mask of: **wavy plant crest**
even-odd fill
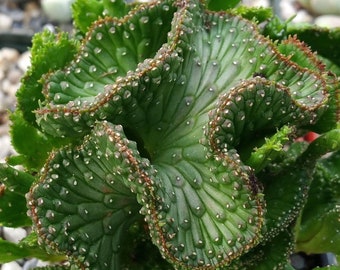
[[[325,153],[340,150],[339,130],[335,128],[339,120],[339,101],[335,102],[338,84],[308,47],[293,37],[276,46],[269,38],[265,38],[255,24],[231,12],[210,12],[200,0],[166,0],[126,7],[124,12],[110,16],[110,9],[104,10],[109,1],[97,2],[92,15],[93,23],[83,22],[81,10],[77,21],[83,36],[79,42],[70,40],[64,36],[52,37],[46,33],[41,34],[49,43],[50,48],[60,47],[52,39],[75,51],[71,56],[63,54],[63,65],[50,66],[40,71],[39,63],[32,64],[31,73],[41,76],[38,85],[31,86],[28,76],[19,93],[19,109],[14,115],[13,134],[17,129],[33,131],[37,141],[44,140],[46,149],[40,159],[27,161],[28,149],[19,160],[34,171],[41,169],[26,197],[30,216],[40,244],[47,247],[50,252],[67,255],[72,263],[81,269],[168,269],[172,266],[177,269],[269,269],[285,267],[295,241],[292,227],[306,202],[316,160]],[[320,138],[321,148],[292,142],[293,137],[319,124],[326,117],[329,122],[325,139]],[[49,50],[41,51],[33,47],[32,57],[49,58]],[[107,16],[97,20],[95,14],[104,11]],[[156,247],[167,263],[157,256]],[[82,1],[76,1],[75,9],[81,5]],[[38,149],[39,145],[36,141],[32,147]],[[30,111],[25,110],[26,104],[30,105]],[[16,119],[25,119],[24,124]]]

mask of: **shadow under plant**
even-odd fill
[[[12,141],[19,155],[11,158],[0,167],[1,185],[0,219],[3,225],[14,227],[33,224],[33,233],[16,246],[1,240],[0,249],[10,251],[0,258],[2,262],[20,257],[33,256],[61,263],[47,269],[275,269],[291,269],[288,256],[294,251],[339,253],[339,170],[340,166],[339,93],[337,46],[325,40],[339,40],[338,32],[311,28],[294,28],[273,17],[269,9],[231,8],[239,2],[183,0],[170,0],[141,4],[126,4],[122,1],[78,1],[73,6],[76,34],[41,32],[33,38],[31,67],[23,79],[18,95],[18,107],[12,115]],[[310,131],[318,132],[320,136],[311,142],[295,139]],[[311,47],[325,54],[317,55],[300,38],[309,42]],[[321,46],[315,33],[325,36]],[[18,172],[13,165],[22,165],[26,170]],[[263,29],[257,25],[267,21]]]

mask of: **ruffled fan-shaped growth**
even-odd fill
[[[40,244],[53,253],[65,254],[75,268],[86,269],[171,269],[170,265],[178,269],[274,269],[286,267],[289,255],[298,239],[294,226],[306,202],[316,162],[320,171],[324,165],[316,160],[325,153],[335,152],[331,159],[336,160],[340,146],[338,85],[336,78],[307,46],[294,36],[276,44],[261,34],[256,24],[236,15],[237,11],[211,11],[199,0],[166,0],[144,4],[126,5],[116,13],[114,8],[108,9],[109,1],[76,2],[74,7],[80,40],[61,34],[42,33],[33,38],[32,65],[18,94],[19,106],[13,117],[13,141],[21,155],[12,159],[12,163],[20,163],[26,166],[32,185],[26,197],[30,216]],[[326,133],[309,145],[293,139],[309,130]],[[34,139],[31,147],[22,147],[19,137],[23,131]],[[327,207],[338,217],[333,205],[339,198],[336,192]],[[14,169],[4,165],[1,172],[14,174]],[[88,8],[94,6],[86,21],[81,19]],[[97,20],[96,13],[108,15]],[[338,177],[333,185],[339,190]],[[340,226],[337,222],[327,233]],[[309,234],[303,231],[302,235],[309,239]],[[157,249],[168,264],[159,256]],[[333,178],[328,173],[324,178]],[[303,229],[308,231],[308,223]]]

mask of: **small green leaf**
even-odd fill
[[[340,149],[340,129],[334,129],[330,131],[323,134],[317,138],[312,142],[310,144],[306,150],[300,158],[302,163],[303,162],[314,163],[317,159],[324,155],[335,151],[339,151]]]
[[[33,111],[39,107],[39,102],[43,101],[44,97],[42,93],[44,81],[43,74],[56,70],[62,67],[71,60],[76,52],[78,45],[76,40],[69,39],[67,33],[62,33],[54,34],[50,31],[46,30],[45,31],[35,34],[32,40],[33,45],[31,49],[31,65],[22,79],[22,83],[20,88],[17,93],[19,111],[22,110],[24,119],[32,125],[36,126],[35,117]]]
[[[88,29],[94,21],[96,21],[99,17],[103,16],[104,7],[102,1],[103,0],[89,0],[85,1],[81,0],[78,0],[73,3],[72,8],[73,19],[76,27],[84,34],[86,33]]]
[[[21,110],[17,110],[13,113],[12,113],[10,118],[12,122],[11,129],[11,133],[12,143],[15,149],[19,154],[19,156],[13,156],[9,158],[9,163],[13,165],[22,165],[28,169],[32,171],[39,171],[43,165],[47,158],[50,151],[55,147],[64,143],[68,142],[70,141],[66,139],[54,138],[44,134],[38,129],[34,126],[29,123],[24,119]]]
[[[301,224],[301,231],[299,231],[297,242],[297,250],[306,252],[311,253],[321,253],[332,252],[340,255],[339,243],[340,239],[338,231],[340,226],[339,221],[340,216],[339,211],[336,206],[331,207],[326,205],[321,205],[314,208],[314,217],[311,217],[307,220]]]
[[[282,21],[279,17],[275,16],[271,18],[271,19],[265,26],[262,31],[263,35],[268,36],[272,39],[275,40],[280,40],[284,39],[288,37],[287,30],[287,23],[289,22]]]
[[[21,248],[19,245],[8,241],[6,241],[0,238],[0,263],[4,263],[16,260],[22,258],[27,257],[30,255],[30,251],[26,249]]]
[[[11,227],[30,226],[32,221],[27,217],[26,213],[27,211],[25,198],[7,189],[5,185],[1,185],[0,190],[1,194],[0,195],[0,225],[5,226]]]
[[[12,227],[27,226],[31,226],[31,220],[27,217],[26,213],[27,211],[25,195],[29,190],[30,187],[34,180],[34,177],[29,174],[15,169],[5,164],[0,164],[0,225]]]
[[[80,31],[84,36],[94,22],[101,18],[108,16],[113,17],[120,18],[126,15],[131,8],[132,5],[126,4],[126,2],[122,0],[110,1],[112,0],[90,0],[86,1],[80,0],[76,0],[72,6],[73,14],[72,12],[75,25]]]
[[[107,15],[114,17],[120,18],[126,15],[130,9],[130,6],[123,0],[117,0],[113,1],[109,0],[102,0],[103,2],[104,9]]]
[[[252,152],[250,157],[247,161],[246,164],[253,168],[257,172],[261,171],[264,168],[270,163],[274,161],[284,150],[283,149],[284,144],[289,140],[289,135],[293,132],[293,128],[286,126],[284,126],[271,137],[267,139],[265,139],[265,143],[261,146],[257,148]]]
[[[317,163],[316,170],[314,174],[308,201],[302,213],[300,224],[297,229],[297,250],[309,253],[319,253],[332,252],[336,254],[340,254],[340,249],[339,245],[340,237],[339,233],[340,221],[340,211],[339,207],[340,197],[340,151],[322,159]]]
[[[257,23],[261,23],[273,17],[273,10],[270,8],[256,7],[252,7],[241,5],[231,10],[231,12],[239,15],[246,19],[253,21]]]
[[[47,253],[46,251],[41,248],[37,247],[32,248],[21,244],[21,243],[17,244],[7,241],[4,240],[0,238],[0,263],[4,263],[12,261],[19,259],[30,257],[31,258],[33,257],[38,258],[42,260],[49,261],[60,261],[64,259],[66,258],[63,256],[52,255]]]

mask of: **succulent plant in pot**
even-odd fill
[[[1,261],[29,255],[60,262],[47,269],[291,269],[288,256],[294,251],[339,253],[339,193],[340,189],[339,70],[330,50],[321,58],[297,37],[307,31],[297,31],[277,21],[268,9],[251,9],[222,1],[174,0],[157,1],[145,4],[126,4],[122,1],[78,1],[73,6],[76,33],[73,37],[63,33],[54,34],[44,31],[33,38],[31,67],[23,79],[18,94],[18,107],[12,115],[12,139],[18,154],[0,166],[1,185],[0,220],[6,226],[33,226],[32,234],[17,245],[1,241],[0,249],[10,251]],[[321,135],[311,142],[296,139],[311,131]],[[257,24],[267,22],[264,29]],[[14,165],[21,165],[23,170],[16,169]]]

